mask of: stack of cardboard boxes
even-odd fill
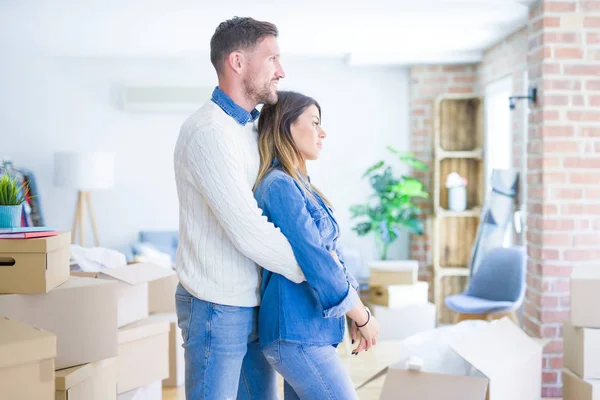
[[[564,352],[564,366],[562,375],[563,385],[563,400],[591,400],[600,398],[600,313],[597,308],[600,303],[600,270],[596,267],[577,267],[572,273],[570,283],[570,321],[565,322],[563,326]]]
[[[172,272],[151,264],[138,264],[112,269],[105,273],[70,273],[70,233],[66,232],[53,237],[30,239],[0,239],[0,318],[0,354],[0,393],[12,399],[61,399],[76,400],[137,399],[142,392],[146,400],[162,399],[161,381],[169,376],[169,323],[149,318],[148,282],[169,278]]]
[[[185,381],[185,366],[183,344],[181,331],[177,323],[175,299],[175,293],[179,281],[176,274],[174,273],[162,279],[153,281],[149,283],[149,306],[150,318],[157,320],[168,321],[170,325],[169,334],[169,377],[163,381],[162,387],[178,387],[184,385]]]
[[[418,261],[411,260],[409,261],[396,261],[392,263],[374,263],[370,264],[370,270],[368,303],[373,314],[381,325],[379,339],[384,340],[402,339],[414,334],[435,328],[436,324],[436,306],[428,301],[429,284],[418,280]]]

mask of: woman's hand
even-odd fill
[[[364,350],[366,351],[376,344],[379,331],[379,323],[371,314],[367,309],[362,310],[362,302],[356,306],[359,310],[354,309],[347,314],[350,317],[362,318],[359,321],[351,320],[351,336],[353,343],[357,340],[360,331],[360,342],[357,348],[351,353],[355,355]],[[339,267],[343,269],[343,267],[335,251],[331,250],[330,253],[339,266]],[[362,326],[360,329],[357,324]]]
[[[354,342],[359,332],[361,337],[360,342],[357,347],[352,353],[355,355],[364,350],[365,351],[377,344],[378,335],[380,326],[377,320],[370,314],[369,322],[365,325],[359,328],[354,320],[351,329],[351,337]]]

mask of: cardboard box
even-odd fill
[[[116,358],[112,358],[66,369],[56,371],[55,375],[56,395],[55,400],[116,400],[116,374],[117,369]]]
[[[600,270],[596,267],[581,266],[573,269],[570,280],[570,319],[571,325],[577,327],[600,328],[600,315],[594,307],[590,307],[591,304],[600,304]]]
[[[163,387],[177,387],[185,384],[185,364],[182,333],[177,323],[177,317],[175,313],[159,313],[151,315],[150,319],[162,321],[167,321],[170,323],[169,340],[169,377],[163,381]]]
[[[429,303],[423,304],[415,304],[404,307],[396,308],[391,308],[369,304],[370,309],[377,320],[380,323],[379,340],[398,340],[403,339],[414,334],[436,328],[436,308],[434,304]]]
[[[369,287],[408,284],[415,284],[418,280],[418,262],[415,260],[394,260],[392,261],[378,261],[369,263],[370,272],[369,283]]]
[[[0,239],[0,293],[10,293],[31,294],[46,293],[68,280],[70,267],[70,248],[71,236],[68,231],[55,236],[43,238],[23,239]]]
[[[400,357],[398,362],[377,373],[366,382],[362,386],[381,376],[386,374],[381,400],[466,400],[485,400],[488,393],[488,400],[539,400],[541,391],[542,345],[530,337],[507,318],[503,318],[471,333],[460,337],[450,343],[451,350],[479,371],[475,376],[467,376],[455,375],[450,372],[427,372],[427,365],[420,371],[405,369],[405,358]]]
[[[176,312],[175,304],[175,294],[178,283],[179,285],[179,280],[175,271],[171,271],[171,274],[163,278],[152,281],[149,282],[148,290],[149,300],[149,313],[172,313]]]
[[[371,287],[369,291],[368,303],[394,308],[407,306],[413,304],[424,304],[428,302],[428,296],[429,284],[426,282],[416,282],[418,283],[407,285],[399,285],[379,286]]]
[[[0,314],[25,323],[54,333],[57,337],[56,369],[62,369],[117,356],[117,310],[116,283],[89,278],[71,277],[68,281],[48,293],[32,295],[14,294],[0,295]]]
[[[562,372],[563,392],[563,400],[600,400],[600,380],[584,380],[577,376],[567,368],[564,368]]]
[[[137,388],[132,390],[118,395],[117,400],[162,400],[162,392],[161,381],[157,381],[153,383],[139,388]]]
[[[56,355],[57,345],[56,335],[49,332],[32,327],[21,322],[4,317],[0,317],[0,397],[7,399],[21,399],[54,400],[54,359]]]
[[[162,279],[171,275],[172,271],[163,267],[149,263],[135,263],[116,268],[108,269],[98,272],[72,272],[71,276],[89,277],[106,280],[118,281],[118,321],[117,323],[119,328],[140,320],[148,318],[149,312],[148,295],[149,297],[148,283],[155,280]]]
[[[563,326],[564,350],[564,365],[583,379],[600,379],[600,329],[574,327],[566,321]]]
[[[148,318],[134,323],[119,329],[118,334],[119,343],[117,365],[117,393],[120,394],[165,379],[169,377],[169,335],[170,325],[168,321],[161,321]]]

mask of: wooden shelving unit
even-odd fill
[[[447,94],[436,98],[434,120],[433,163],[433,229],[431,238],[433,253],[433,272],[434,300],[437,307],[439,323],[445,324],[454,322],[454,313],[444,305],[444,298],[449,295],[463,292],[466,288],[469,272],[469,264],[472,246],[476,236],[484,194],[484,152],[483,98],[470,95],[457,95]],[[446,176],[451,172],[455,172],[468,179],[467,192],[467,211],[448,211],[448,194],[445,185]]]

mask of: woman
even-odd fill
[[[255,197],[264,214],[288,239],[306,279],[302,284],[296,284],[279,275],[265,270],[261,288],[262,300],[259,315],[259,338],[264,355],[269,362],[285,379],[285,399],[357,399],[351,382],[334,348],[343,340],[346,314],[352,321],[353,344],[359,330],[361,339],[353,355],[376,344],[379,324],[360,300],[356,281],[343,265],[336,247],[340,231],[329,202],[311,183],[306,171],[306,160],[317,160],[320,154],[325,133],[321,127],[321,108],[315,100],[296,92],[280,92],[277,104],[263,106],[258,123],[261,163],[255,189]]]

